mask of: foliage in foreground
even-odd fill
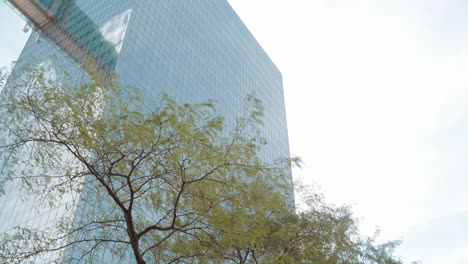
[[[380,245],[359,235],[356,221],[348,208],[331,206],[325,203],[320,195],[300,187],[306,208],[297,214],[290,196],[289,175],[291,160],[276,161],[267,165],[258,155],[263,143],[260,132],[262,107],[258,100],[250,97],[246,101],[244,112],[238,118],[232,131],[226,131],[223,117],[217,116],[212,102],[197,104],[180,104],[165,95],[156,107],[148,107],[137,89],[130,87],[122,88],[111,80],[103,84],[94,78],[75,85],[67,85],[68,75],[64,72],[60,82],[49,79],[44,69],[26,69],[21,76],[12,76],[0,95],[0,109],[3,118],[0,122],[0,162],[3,181],[0,186],[15,181],[24,201],[35,200],[38,211],[53,210],[66,204],[68,211],[77,210],[74,214],[65,214],[45,227],[31,224],[6,231],[0,237],[0,263],[25,263],[43,260],[68,263],[99,263],[104,255],[108,260],[142,263],[400,263],[392,254],[396,241]]]

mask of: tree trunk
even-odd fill
[[[127,230],[130,240],[131,245],[137,264],[146,264],[146,263],[140,251],[139,244],[139,239],[135,230],[135,229],[132,216],[130,212],[125,212],[125,217],[127,225]]]

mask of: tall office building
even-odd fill
[[[227,129],[232,129],[235,119],[241,111],[247,94],[252,94],[260,99],[265,106],[263,132],[268,143],[261,151],[262,158],[269,160],[289,156],[288,140],[281,74],[226,0],[60,0],[3,0],[27,20],[34,30],[18,60],[18,64],[35,64],[45,67],[53,78],[60,79],[53,67],[65,65],[76,78],[87,78],[84,69],[93,65],[99,74],[105,75],[116,71],[121,82],[135,86],[141,89],[148,104],[156,102],[161,94],[165,93],[180,102],[196,103],[211,99],[215,100],[219,114],[225,117]],[[6,185],[5,194],[0,197],[0,232],[9,230],[17,226],[47,226],[60,216],[74,213],[75,207],[71,207],[66,198],[63,202],[63,206],[39,212],[33,212],[34,202],[23,201],[15,191],[14,182]]]

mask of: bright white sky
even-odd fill
[[[453,263],[468,264],[468,161],[468,103],[468,77],[468,1],[458,0],[228,0],[283,73],[291,148],[292,153],[303,157],[307,167],[294,173],[309,182],[318,183],[330,202],[352,204],[357,216],[362,218],[364,232],[370,232],[378,225],[382,230],[382,239],[404,239],[399,252],[406,261],[420,260],[425,264]],[[27,36],[20,30],[25,23],[2,3],[0,7],[0,65],[5,65],[18,57]]]
[[[468,195],[467,191],[468,153],[467,84],[468,52],[468,2],[459,0],[229,0],[233,6],[283,73],[292,153],[302,156],[307,167],[294,175],[303,177],[308,181],[318,183],[329,200],[335,203],[352,203],[358,216],[363,217],[363,230],[368,232],[378,225],[383,230],[382,239],[403,239],[404,243],[399,252],[407,261],[420,259],[424,263],[468,263]]]

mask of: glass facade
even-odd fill
[[[52,15],[54,23],[44,23],[41,29],[31,35],[19,59],[19,63],[36,63],[50,69],[51,75],[55,74],[54,65],[57,61],[66,66],[79,78],[87,78],[83,71],[87,66],[86,60],[92,59],[104,75],[114,69],[123,83],[132,85],[142,90],[149,105],[158,102],[161,94],[165,93],[180,102],[196,103],[211,99],[215,101],[219,114],[225,117],[227,131],[233,128],[235,120],[242,111],[245,99],[250,94],[260,99],[265,106],[263,132],[268,144],[262,150],[262,159],[272,160],[289,156],[288,140],[283,91],[281,74],[231,7],[226,0],[203,0],[197,1],[175,0],[168,1],[158,0],[101,0],[97,1],[83,0],[70,1],[60,0],[34,0],[33,3],[48,15]],[[68,202],[64,201],[63,207],[37,213],[32,212],[33,203],[24,202],[14,191],[15,187],[13,183],[6,189],[6,194],[0,197],[0,231],[8,230],[17,225],[30,225],[34,223],[40,226],[53,222],[56,217],[67,213],[72,214],[76,208],[71,208]],[[8,1],[16,8],[19,1]],[[31,21],[31,15],[22,14]],[[42,37],[47,41],[39,41]]]

